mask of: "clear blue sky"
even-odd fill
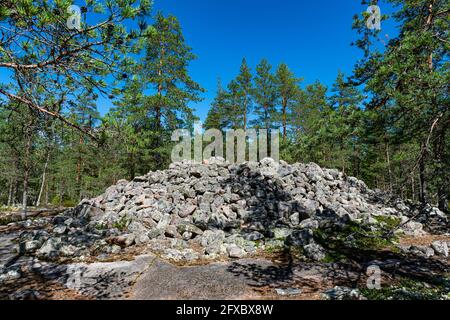
[[[349,75],[355,63],[361,56],[360,50],[350,45],[358,36],[351,28],[353,15],[365,11],[367,7],[362,6],[359,0],[281,0],[277,1],[261,0],[154,0],[154,11],[161,11],[165,14],[173,14],[179,19],[186,41],[192,48],[198,59],[191,64],[190,71],[192,78],[207,90],[201,103],[191,105],[196,109],[196,114],[203,120],[215,95],[217,80],[220,77],[224,86],[237,75],[242,58],[246,57],[249,64],[252,68],[263,58],[267,58],[275,68],[281,62],[287,63],[297,76],[305,78],[304,85],[319,80],[330,87],[340,70]],[[395,35],[395,23],[390,19],[382,24],[382,34]],[[103,115],[112,104],[108,99],[100,98],[98,102],[98,109]],[[393,10],[381,0],[379,4],[383,14],[389,14]],[[1,70],[0,82],[7,82],[8,75]],[[84,0],[76,0],[76,4],[83,4]]]
[[[200,117],[204,118],[215,95],[218,76],[225,85],[237,75],[241,61],[244,55],[252,68],[263,58],[267,58],[274,67],[283,61],[299,76],[304,78],[304,84],[310,84],[318,79],[330,87],[340,70],[349,75],[357,59],[361,57],[361,51],[350,44],[358,37],[351,27],[354,14],[367,10],[358,0],[281,0],[277,1],[261,0],[155,0],[154,9],[177,16],[182,26],[187,43],[191,46],[198,59],[192,63],[190,70],[191,76],[207,90],[204,101],[193,106]],[[393,20],[384,22],[382,32],[391,36],[395,32]],[[389,6],[380,1],[379,5],[384,15],[393,11]]]

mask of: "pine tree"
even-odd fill
[[[217,89],[217,94],[208,112],[205,122],[204,126],[206,130],[211,129],[216,129],[223,130],[229,127],[229,108],[230,106],[228,102],[229,95],[223,88],[220,80],[218,80]]]
[[[256,74],[254,79],[253,98],[254,96],[255,105],[254,112],[257,118],[251,123],[256,127],[268,130],[273,128],[274,118],[277,117],[276,111],[277,97],[277,89],[275,80],[275,76],[271,72],[271,66],[267,60],[263,59],[256,67]]]
[[[287,136],[287,131],[288,125],[292,120],[293,115],[292,108],[300,94],[299,82],[303,81],[299,78],[296,78],[292,72],[291,72],[286,64],[280,64],[277,70],[276,75],[276,79],[278,95],[280,99],[281,107],[281,123],[283,130],[283,141],[286,142]]]
[[[449,172],[448,160],[448,123],[450,119],[450,112],[448,108],[448,85],[449,81],[448,64],[447,20],[448,7],[446,1],[425,0],[411,1],[390,0],[387,2],[398,5],[399,9],[394,15],[394,19],[400,23],[399,35],[388,43],[386,50],[382,53],[375,51],[369,52],[364,60],[359,62],[355,70],[355,82],[363,84],[372,97],[367,106],[367,110],[375,120],[371,125],[373,131],[382,128],[389,137],[390,143],[399,146],[404,143],[414,141],[418,146],[418,152],[413,159],[412,171],[403,173],[409,177],[418,172],[420,184],[420,198],[423,203],[429,201],[430,189],[434,189],[438,195],[437,201],[441,209],[447,210],[449,177],[444,173]],[[359,46],[367,49],[371,40],[366,31],[362,32],[366,16],[355,19],[354,26],[367,36],[357,42]]]
[[[249,116],[252,111],[252,107],[253,79],[250,68],[248,67],[247,62],[244,57],[240,68],[240,72],[235,81],[231,83],[229,88],[233,105],[237,102],[237,108],[231,112],[235,113],[238,112],[240,117],[242,117],[242,129],[246,130],[249,122]]]

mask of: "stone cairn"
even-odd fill
[[[278,163],[268,158],[261,161],[232,165],[221,158],[213,158],[200,164],[188,161],[172,164],[168,170],[153,172],[130,181],[120,180],[97,198],[82,201],[77,207],[55,217],[47,229],[24,232],[21,237],[21,247],[24,252],[50,261],[63,258],[83,260],[88,257],[103,257],[120,253],[131,248],[147,248],[169,260],[190,262],[200,259],[216,259],[221,257],[240,258],[253,254],[259,249],[281,248],[287,245],[299,247],[307,258],[319,261],[325,258],[327,252],[315,239],[316,232],[328,226],[341,226],[351,222],[375,227],[379,225],[379,217],[395,217],[400,223],[397,231],[413,236],[424,233],[423,224],[414,219],[417,210],[410,202],[394,199],[379,191],[370,190],[364,183],[337,170],[324,169],[315,164],[288,164],[282,161]],[[446,219],[445,215],[435,208],[427,207],[427,215]]]

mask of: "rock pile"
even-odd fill
[[[423,234],[423,225],[409,218],[417,216],[414,205],[400,200],[390,199],[380,192],[371,190],[361,181],[336,170],[323,169],[315,164],[299,164],[289,165],[282,161],[278,164],[271,159],[265,159],[258,163],[246,163],[232,166],[222,158],[213,158],[201,164],[188,161],[172,164],[168,170],[149,173],[132,181],[121,180],[115,185],[108,188],[104,194],[94,199],[84,200],[75,208],[54,218],[51,229],[22,233],[21,250],[46,259],[58,259],[62,257],[72,257],[102,256],[119,253],[126,248],[137,246],[145,246],[167,258],[178,261],[187,261],[224,256],[240,258],[252,253],[260,248],[281,247],[287,244],[301,247],[306,257],[317,261],[326,257],[326,250],[315,241],[316,231],[329,226],[345,225],[350,222],[376,227],[381,223],[379,217],[395,217],[399,222],[398,230],[411,235]],[[446,221],[445,215],[437,209],[429,207],[427,213]],[[436,250],[448,254],[448,249],[443,245]]]

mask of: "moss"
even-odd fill
[[[379,216],[374,219],[383,227],[389,229],[393,229],[397,228],[400,224],[401,223],[401,219],[397,217],[389,216]]]
[[[95,225],[95,229],[100,230],[106,230],[108,228],[107,225],[108,224],[102,223],[98,223]]]
[[[433,283],[433,284],[421,282],[416,280],[403,278],[395,285],[383,288],[380,290],[372,290],[365,288],[361,289],[361,293],[369,300],[445,300],[450,299],[450,279],[446,278],[441,278]]]
[[[389,234],[386,230],[380,226],[372,228],[355,222],[348,222],[345,226],[335,227],[324,230],[316,230],[314,234],[315,240],[322,245],[332,250],[338,250],[343,247],[364,250],[379,250],[388,248],[394,250],[395,248],[394,243],[397,239],[395,235]]]
[[[121,231],[125,231],[128,227],[131,221],[125,217],[121,217],[118,221],[114,222],[113,227],[116,228]]]
[[[271,241],[266,241],[265,246],[265,251],[268,253],[277,253],[282,251],[285,249],[285,245],[284,241],[276,240],[269,240]]]
[[[347,259],[348,258],[344,255],[334,251],[328,251],[326,254],[325,258],[321,261],[325,263],[326,263],[345,262]]]

